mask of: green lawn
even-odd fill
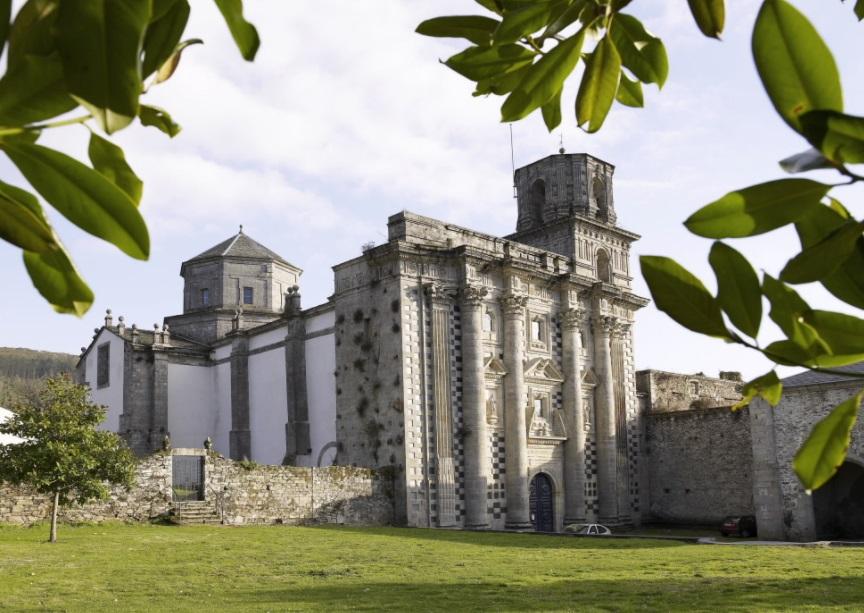
[[[852,549],[706,546],[669,541],[584,539],[513,534],[489,534],[392,528],[190,527],[108,525],[60,527],[59,544],[46,544],[47,527],[28,528],[0,527],[0,610],[149,611],[206,611],[407,610],[582,611],[809,610],[823,608],[860,611],[864,606],[864,549]]]

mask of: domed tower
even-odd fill
[[[285,310],[285,293],[298,283],[303,271],[243,233],[242,227],[236,235],[182,263],[180,274],[184,279],[183,314],[164,318],[174,334],[208,344],[221,339],[233,330],[251,328],[278,319]]]

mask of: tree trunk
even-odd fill
[[[59,502],[59,492],[55,492],[52,509],[51,521],[50,536],[50,542],[54,544],[57,540],[57,517]]]

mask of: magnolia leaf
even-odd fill
[[[0,238],[25,250],[35,252],[45,252],[57,247],[52,229],[45,218],[37,198],[28,192],[0,181]]]
[[[99,136],[95,133],[91,133],[88,152],[93,168],[126,193],[136,205],[140,204],[143,191],[143,183],[128,164],[122,149],[116,145]]]
[[[448,67],[470,80],[476,81],[505,74],[519,69],[533,62],[536,53],[520,45],[512,44],[506,44],[487,47],[472,46],[453,56],[444,62]]]
[[[551,132],[562,122],[561,101],[562,90],[558,90],[560,91],[551,99],[542,106],[541,111],[544,122],[549,132]]]
[[[779,162],[780,167],[788,173],[795,174],[812,170],[828,168],[833,168],[836,166],[829,160],[817,149],[812,148],[805,151],[785,158]]]
[[[785,0],[764,0],[753,30],[752,49],[756,66],[764,87],[774,107],[784,120],[795,130],[801,132],[800,115],[815,109],[841,111],[843,107],[842,92],[838,69],[830,50],[806,17]]]
[[[724,27],[725,17],[725,11],[724,0],[688,0],[690,10],[700,30],[705,36],[719,39]]]
[[[590,133],[594,133],[601,128],[616,96],[618,89],[621,70],[621,57],[613,43],[608,36],[603,38],[586,60],[586,68],[576,98],[576,111],[577,123]]]
[[[500,0],[475,0],[476,3],[493,12],[500,15],[503,13],[503,8],[501,5]]]
[[[803,320],[802,315],[810,309],[809,305],[791,288],[766,273],[763,278],[762,292],[768,299],[771,306],[769,316],[786,335],[789,340],[808,352],[812,356],[830,353],[830,349],[813,328]]]
[[[54,26],[57,14],[58,0],[29,0],[22,5],[15,18],[8,35],[8,65],[10,69],[29,56],[48,56],[56,51],[56,42],[54,32]]]
[[[644,98],[641,83],[637,80],[630,80],[624,72],[622,72],[616,96],[616,100],[620,103],[626,106],[640,108],[644,106]]]
[[[847,115],[838,112],[817,110],[802,114],[799,118],[805,137],[829,159],[838,163],[850,163],[855,164],[864,162],[864,118]]]
[[[36,289],[53,307],[58,313],[71,313],[80,317],[88,311],[94,299],[93,293],[80,276],[62,247],[42,253],[35,253],[24,250],[23,257],[26,268]]]
[[[260,40],[256,28],[243,17],[243,0],[214,0],[228,27],[243,58],[248,61],[253,61],[260,45]]]
[[[864,223],[846,222],[820,241],[806,248],[796,256],[787,262],[780,275],[780,279],[788,283],[797,284],[818,281],[828,276],[840,267],[852,254],[855,250],[864,228]]]
[[[415,31],[422,35],[433,37],[445,37],[464,38],[478,46],[487,46],[491,44],[493,33],[500,24],[498,20],[483,16],[466,15],[468,16],[443,16],[427,20],[418,25]]]
[[[170,56],[174,53],[187,24],[190,12],[190,8],[187,0],[172,0],[165,4],[160,14],[155,14],[156,9],[155,5],[153,19],[147,29],[143,45],[142,77],[146,78],[166,62]]]
[[[149,252],[149,237],[146,226],[134,202],[128,195],[99,173],[67,155],[40,145],[3,141],[0,146],[32,186],[56,209],[68,219],[86,231],[115,245],[130,256],[139,259],[147,259]]]
[[[12,64],[0,80],[0,125],[11,126],[20,126],[54,117],[74,109],[77,105],[67,92],[63,77],[62,65],[57,54],[45,57],[29,54],[16,63]]]
[[[718,241],[713,244],[709,256],[709,262],[717,278],[718,288],[717,300],[724,311],[735,326],[749,336],[755,338],[759,331],[762,314],[762,294],[758,277],[747,259],[735,249]]]
[[[857,418],[857,414],[864,392],[858,394],[837,406],[828,416],[816,423],[807,439],[797,452],[793,461],[794,470],[808,493],[824,485],[837,471],[844,461],[851,439],[851,432]]]
[[[704,286],[700,280],[672,259],[658,256],[641,256],[640,261],[642,273],[657,307],[681,325],[693,331],[703,334],[728,339],[730,335],[724,323],[719,304]]]
[[[858,239],[854,248],[845,261],[840,262],[838,267],[820,279],[821,284],[836,297],[856,307],[864,309],[864,240]],[[795,227],[800,239],[802,248],[806,249],[815,245],[843,225],[850,216],[840,203],[831,198],[831,206],[820,205],[811,213],[796,222]]]
[[[190,39],[180,43],[175,51],[159,69],[156,74],[155,83],[157,84],[168,80],[174,73],[180,61],[183,50],[190,45],[199,44],[203,44],[203,40],[199,39]]]
[[[685,225],[692,233],[709,238],[738,238],[761,234],[794,222],[820,206],[820,201],[833,186],[806,179],[784,179],[753,186],[732,192],[698,210],[685,221]]]
[[[612,16],[612,22],[609,28],[608,35],[613,41],[621,59],[621,64],[633,73],[642,83],[656,83],[661,89],[667,78],[668,74],[668,59],[665,48],[660,39],[648,33],[640,21],[629,14],[617,13]]]
[[[827,344],[832,355],[841,355],[864,354],[864,320],[847,314],[820,310],[811,310],[803,313],[802,317],[805,322],[812,327]]]
[[[549,22],[555,7],[554,3],[547,1],[534,1],[504,13],[502,21],[495,31],[493,37],[496,44],[517,42],[523,36],[532,34]]]
[[[579,60],[584,34],[581,30],[580,33],[560,43],[552,50],[531,66],[520,83],[507,98],[501,108],[502,121],[515,121],[521,119],[548,102],[562,90],[564,81],[574,69]]]
[[[533,67],[530,63],[517,70],[478,81],[475,90],[472,95],[477,96],[490,94],[503,95],[512,92],[522,81],[525,77],[528,71]]]
[[[4,49],[8,35],[10,26],[12,0],[0,0],[0,58],[2,58],[3,49]]]
[[[567,8],[559,15],[551,20],[546,28],[540,37],[541,41],[555,36],[568,27],[579,20],[580,16],[587,4],[587,0],[573,0]]]
[[[169,114],[165,110],[158,107],[146,105],[141,105],[139,112],[139,119],[142,125],[155,127],[172,138],[181,131],[181,127],[175,123]]]
[[[732,406],[732,410],[738,410],[747,406],[757,396],[761,397],[773,406],[777,405],[781,399],[783,386],[775,371],[773,370],[765,374],[750,381],[744,385],[742,392],[742,399]]]

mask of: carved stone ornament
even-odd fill
[[[488,292],[487,288],[473,285],[466,285],[461,290],[461,296],[463,304],[470,306],[479,307]]]
[[[524,309],[527,305],[529,296],[511,293],[501,297],[500,301],[504,312],[507,315],[522,315]]]
[[[618,338],[622,338],[626,336],[629,331],[631,327],[631,323],[623,320],[617,319],[612,329],[612,334]]]
[[[431,283],[424,286],[424,291],[427,296],[434,301],[444,302],[450,300],[453,296],[453,292],[448,288],[443,287],[441,284],[435,283]]]
[[[609,315],[592,316],[592,321],[596,329],[607,334],[612,334],[618,320],[615,316]]]
[[[564,330],[572,330],[580,328],[585,318],[585,311],[580,308],[573,308],[562,311],[560,314],[560,318],[561,324]]]

